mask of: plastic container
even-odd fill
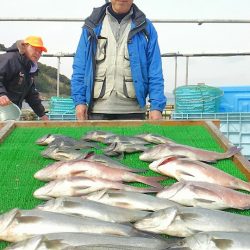
[[[241,86],[239,87],[236,86],[232,87],[223,87],[219,88],[225,93],[221,99],[220,105],[219,108],[219,112],[250,112],[250,87],[248,86]]]
[[[221,89],[205,85],[206,84],[199,84],[197,85],[193,85],[181,86],[177,88],[174,92],[175,96],[175,112],[180,113],[214,113],[218,112],[219,108],[220,97],[223,95],[223,91]]]
[[[20,119],[21,111],[17,105],[13,103],[10,104],[6,106],[0,106],[0,121],[14,120],[18,120]]]
[[[220,119],[220,131],[227,137],[230,142],[239,147],[242,148],[241,152],[246,158],[250,160],[250,112],[236,113],[232,113],[201,113],[200,114],[194,113],[187,114],[185,113],[172,113],[172,119],[178,120],[183,119],[181,120],[194,119]]]

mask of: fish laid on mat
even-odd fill
[[[146,134],[141,134],[134,136],[140,138],[141,138],[150,143],[159,144],[170,144],[177,143],[172,140],[166,137],[155,134],[149,133],[144,133]]]
[[[250,233],[240,232],[201,232],[203,233],[198,233],[192,236],[190,236],[184,239],[178,240],[177,239],[176,244],[172,244],[172,246],[166,249],[173,250],[228,250],[249,250],[250,248]]]
[[[1,231],[0,232],[0,239],[5,241],[14,242],[20,241],[31,237],[35,235],[51,233],[68,232],[84,232],[89,233],[108,234],[128,236],[139,236],[143,235],[131,226],[126,224],[126,225],[98,220],[93,218],[82,217],[63,214],[44,211],[38,209],[28,210],[22,210],[14,209],[0,216]]]
[[[188,181],[196,181],[207,182],[216,184],[230,188],[235,189],[240,189],[250,191],[250,183],[246,182],[228,174],[221,170],[205,163],[184,158],[172,157],[168,157],[152,162],[149,166],[150,169],[156,172],[175,178],[179,181],[183,180]]]
[[[185,157],[194,160],[209,162],[215,162],[218,160],[222,159],[229,158],[234,155],[240,151],[240,149],[236,147],[232,147],[227,151],[223,153],[216,152],[197,148],[180,144],[160,144],[148,149],[141,154],[139,158],[144,161],[151,161],[158,160],[158,159],[170,156],[174,156]]]
[[[128,170],[134,172],[144,172],[148,170],[149,169],[135,168],[133,165],[133,168],[130,168],[124,164],[112,158],[102,154],[89,153],[89,154],[84,158],[90,161],[99,162],[104,164],[110,167],[115,168],[119,168]]]
[[[229,208],[240,209],[250,209],[250,195],[236,191],[232,189],[215,184],[205,182],[189,181],[182,181],[166,187],[156,195],[160,198],[166,198],[172,201],[176,202],[185,206],[190,206],[207,208],[212,209],[225,209]]]
[[[62,179],[75,176],[81,177],[94,178],[99,178],[113,181],[136,182],[140,182],[156,187],[161,187],[161,185],[156,181],[160,181],[166,179],[166,178],[162,176],[154,177],[148,177],[140,175],[130,172],[134,170],[128,170],[116,168],[109,167],[101,163],[97,162],[93,162],[83,159],[78,159],[64,162],[57,162],[50,165],[42,169],[35,173],[34,177],[40,180],[47,181],[58,179]]]
[[[154,212],[147,216],[141,220],[137,221],[134,225],[137,229],[149,232],[167,234],[172,236],[183,237],[187,237],[199,232],[219,231],[238,232],[250,232],[250,217],[231,213],[218,210],[212,210],[203,208],[185,207],[171,207]]]
[[[119,143],[130,144],[135,144],[139,145],[139,144],[143,145],[148,144],[148,142],[141,138],[130,136],[113,135],[112,136],[106,137],[104,141],[103,142],[103,143],[108,144],[117,143],[115,142]]]
[[[81,150],[81,151],[65,147],[51,146],[49,147],[48,147],[41,152],[41,154],[43,157],[53,159],[59,161],[64,161],[77,159],[84,158],[90,153],[89,151],[85,151],[85,152]]]
[[[100,190],[102,191],[97,191],[81,197],[84,198],[102,203],[114,206],[131,209],[154,211],[174,206],[179,206],[178,204],[174,202],[167,199],[162,199],[151,195],[135,192],[126,191],[122,190]]]
[[[114,189],[130,191],[136,192],[147,193],[155,193],[161,190],[158,188],[141,188],[128,185],[121,183],[103,179],[93,178],[91,179],[87,178],[75,177],[70,178],[66,179],[52,181],[46,184],[42,187],[36,190],[33,195],[37,198],[47,200],[53,198],[69,196],[81,196],[96,191],[104,189]]]
[[[110,133],[112,132],[102,131],[90,131],[86,133],[82,138],[83,140],[87,140],[100,142],[104,142],[104,140],[108,137],[115,135],[116,134]]]
[[[111,249],[134,250],[153,250],[160,250],[167,249],[170,245],[167,240],[161,239],[141,237],[132,236],[128,237],[116,235],[106,235],[86,233],[69,233],[54,233],[35,236],[29,239],[13,244],[6,248],[6,250],[57,250],[90,249],[95,249],[94,247],[98,247],[97,249]]]
[[[37,138],[36,144],[41,145],[45,145],[63,147],[68,147],[77,149],[86,148],[99,148],[97,144],[92,142],[88,142],[83,140],[77,140],[73,138],[66,136],[58,134],[47,134],[42,137],[38,139]]]
[[[79,197],[60,197],[62,198],[52,199],[41,205],[37,206],[37,208],[46,211],[61,213],[76,215],[84,217],[89,217],[111,222],[116,222],[120,223],[129,222],[134,222],[144,217],[149,214],[149,212],[124,208],[117,207],[86,199],[83,199]]]
[[[115,142],[111,144],[103,149],[104,154],[110,156],[118,156],[122,155],[122,158],[124,153],[131,153],[144,151],[148,149],[148,147],[142,144],[127,143],[119,142]]]

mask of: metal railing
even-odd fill
[[[189,69],[189,61],[191,57],[220,57],[243,56],[250,56],[250,52],[230,52],[228,53],[191,53],[193,54],[187,53],[184,54],[180,53],[163,53],[161,57],[174,57],[175,59],[174,88],[178,87],[177,86],[178,64],[177,57],[186,57],[185,84],[188,85]],[[150,19],[154,23],[185,23],[202,25],[203,24],[250,24],[250,19]],[[36,18],[14,17],[6,18],[0,17],[0,22],[22,22],[26,21],[35,22],[84,22],[85,18]],[[55,54],[46,54],[42,57],[57,57],[57,96],[61,95],[60,94],[59,86],[60,80],[60,66],[62,57],[74,57],[74,53],[59,53]],[[106,3],[109,0],[105,0]]]

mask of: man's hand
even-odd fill
[[[49,119],[47,115],[46,115],[43,116],[39,118],[44,121],[50,120]]]
[[[81,104],[80,104],[76,106],[76,114],[77,120],[87,120],[88,118],[88,117],[87,113],[88,109],[87,105]]]
[[[4,95],[0,97],[0,106],[5,106],[10,104],[11,102],[9,98],[5,95]]]
[[[153,110],[149,112],[149,119],[152,120],[158,120],[162,119],[162,113],[160,111],[156,110]]]

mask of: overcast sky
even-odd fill
[[[158,32],[160,48],[162,53],[168,53],[177,52],[181,53],[230,52],[250,52],[250,24],[205,24],[201,25],[193,24],[154,24]],[[250,11],[250,0],[153,0],[135,0],[134,3],[146,14],[149,19],[245,19],[250,20],[249,9]],[[14,42],[29,35],[38,35],[42,37],[49,53],[74,53],[80,37],[83,22],[75,22],[71,23],[59,22],[8,22],[0,21],[0,42],[8,47]],[[233,86],[246,85],[250,86],[250,56],[243,57],[225,57],[227,58],[216,57],[190,58],[189,79],[189,84],[195,84],[202,82],[214,86]],[[103,0],[44,0],[40,2],[29,0],[9,0],[7,1],[1,1],[1,17],[54,18],[85,18],[90,15],[93,8],[101,5],[106,2]],[[166,91],[171,92],[174,87],[174,58],[164,59],[163,64]],[[178,86],[185,84],[185,58],[178,58]],[[72,73],[72,59],[63,58],[61,62],[61,73],[70,77]],[[56,66],[57,62],[55,58],[42,58],[41,62],[48,64],[46,65]]]

